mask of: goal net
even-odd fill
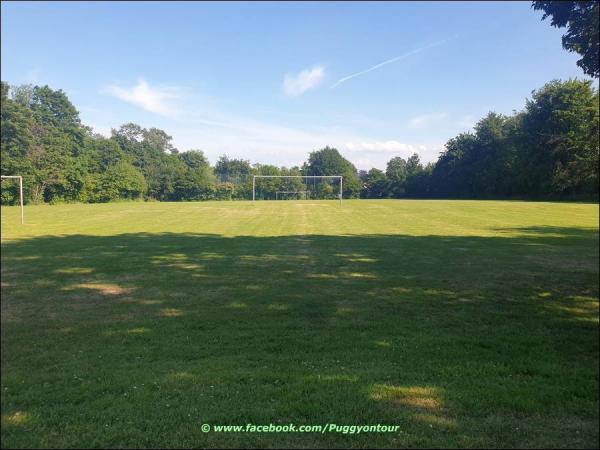
[[[252,192],[252,200],[342,200],[343,186],[343,176],[328,176],[280,175],[253,175]]]
[[[302,199],[306,200],[307,198],[308,191],[277,191],[276,194],[276,200],[297,199]]]

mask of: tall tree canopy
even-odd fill
[[[500,196],[505,197],[513,196],[528,197],[597,195],[598,189],[598,92],[589,81],[569,80],[550,82],[533,93],[524,110],[509,117],[491,113],[477,123],[474,133],[463,133],[449,140],[444,151],[435,165],[431,177],[432,193],[437,196],[467,197],[471,198]]]
[[[551,25],[558,28],[567,27],[567,31],[562,38],[563,48],[569,51],[579,53],[582,57],[576,62],[586,74],[596,78],[600,77],[599,58],[599,42],[600,38],[599,23],[600,10],[598,1],[532,1],[532,7],[536,10],[544,10],[542,20],[551,17]]]
[[[570,80],[565,82],[553,81],[533,93],[532,99],[528,100],[522,120],[522,150],[521,157],[523,162],[521,179],[526,180],[526,190],[538,193],[563,193],[592,192],[597,189],[599,143],[598,145],[599,121],[598,91],[591,88],[591,82],[583,82]]]
[[[311,152],[309,158],[304,170],[305,175],[315,175],[319,176],[330,175],[339,175],[343,176],[343,193],[345,197],[358,197],[361,187],[361,185],[357,170],[353,164],[342,156],[337,149],[327,146],[320,150]]]

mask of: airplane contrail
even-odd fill
[[[365,70],[347,76],[340,79],[331,86],[332,89],[349,80],[356,77],[377,69],[381,67],[401,60],[430,48],[440,45],[448,41],[445,39],[416,49],[401,55],[385,61],[375,65]]]

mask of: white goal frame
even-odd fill
[[[10,175],[1,175],[0,177],[0,181],[4,179],[17,179],[19,180],[20,202],[20,213],[21,224],[24,224],[24,216],[23,183],[23,178],[22,176]]]
[[[252,197],[252,201],[256,200],[255,196],[256,180],[258,178],[292,178],[315,179],[340,179],[339,201],[341,206],[342,201],[343,185],[343,176],[336,175],[328,176],[315,176],[293,175],[253,175]]]

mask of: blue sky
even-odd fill
[[[335,146],[360,169],[383,168],[390,157],[419,153],[423,161],[434,161],[448,139],[467,129],[490,110],[508,114],[522,108],[531,91],[556,78],[585,77],[576,65],[577,55],[562,50],[560,37],[565,31],[553,28],[526,2],[298,3],[252,3],[66,2],[30,3],[2,2],[1,78],[11,84],[35,83],[63,89],[79,110],[83,122],[104,135],[127,121],[165,130],[180,150],[203,149],[213,164],[221,154],[280,165],[300,165],[310,152],[326,145]]]

